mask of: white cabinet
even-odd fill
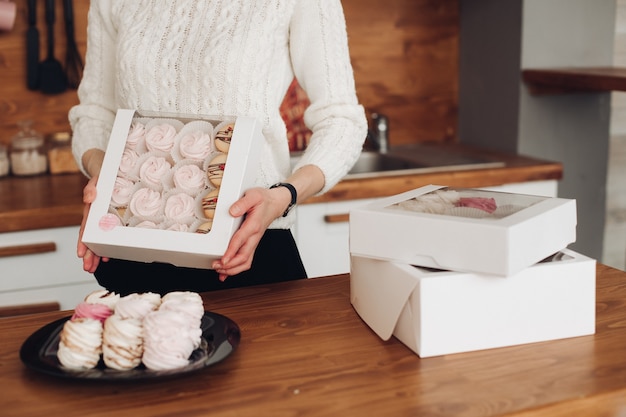
[[[15,306],[53,302],[58,302],[61,309],[71,309],[90,292],[101,288],[93,276],[82,269],[82,260],[77,257],[76,248],[79,226],[68,227],[5,233],[0,233],[0,253],[4,255],[0,259],[0,307]],[[29,247],[35,249],[31,254]]]
[[[349,231],[348,214],[351,209],[376,200],[372,198],[328,203],[305,204],[297,206],[297,216],[293,232],[309,278],[346,273],[350,272],[349,239]],[[551,197],[557,197],[557,180],[552,180],[516,183],[484,188],[490,190]]]
[[[362,199],[339,202],[307,204],[297,206],[296,221],[293,232],[309,278],[350,272],[349,243],[349,231],[348,214],[351,208],[366,204],[375,199]]]

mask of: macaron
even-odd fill
[[[227,154],[221,153],[214,157],[209,163],[207,170],[207,176],[210,182],[218,188],[221,184],[224,173],[227,158]]]
[[[234,129],[234,125],[235,124],[231,123],[226,125],[216,133],[215,140],[215,145],[216,149],[222,152],[227,153],[229,150],[230,145]]]
[[[208,221],[202,224],[196,229],[195,233],[204,234],[206,234],[211,230],[213,221],[211,220]]]
[[[219,192],[219,189],[214,189],[208,193],[202,198],[201,203],[203,212],[206,218],[213,219],[215,215],[215,211],[217,204]]]

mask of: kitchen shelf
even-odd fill
[[[522,78],[532,95],[550,95],[583,92],[595,92],[626,91],[626,67],[588,67],[584,68],[570,67],[565,67],[561,68],[529,69],[522,70]]]

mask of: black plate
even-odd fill
[[[230,319],[217,313],[205,312],[201,324],[202,334],[200,347],[193,352],[188,365],[183,367],[169,370],[150,370],[141,365],[135,369],[123,371],[107,368],[101,360],[97,367],[89,370],[72,370],[61,365],[57,358],[57,352],[60,333],[64,324],[70,317],[66,317],[47,324],[28,337],[20,349],[20,358],[27,367],[40,372],[58,377],[74,379],[109,381],[138,380],[150,380],[184,375],[204,368],[222,361],[227,357],[238,347],[240,339],[240,328]]]

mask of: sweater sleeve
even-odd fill
[[[99,0],[91,3],[88,15],[88,31],[86,63],[81,83],[78,89],[79,104],[71,108],[69,114],[69,119],[73,134],[72,146],[75,159],[84,174],[88,175],[82,164],[82,155],[89,149],[97,149],[106,150],[107,144],[115,116],[116,109],[115,104],[115,30],[112,20],[112,7],[111,0]]]
[[[305,124],[313,132],[310,141],[302,157],[295,168],[308,164],[317,165],[325,175],[325,184],[320,194],[335,186],[355,163],[361,151],[367,132],[367,122],[363,108],[358,102],[356,94],[353,71],[350,60],[345,19],[340,0],[301,0],[296,2],[294,13],[290,26],[290,51],[294,73],[300,84],[307,93],[311,103],[304,115]]]

